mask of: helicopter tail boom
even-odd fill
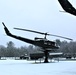
[[[5,33],[9,36],[22,41],[32,44],[34,44],[34,40],[29,39],[18,36],[11,34],[10,32],[3,22],[2,23],[4,27]]]

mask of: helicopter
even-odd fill
[[[25,29],[19,28],[15,28],[13,29],[20,30],[27,31],[40,34],[45,36],[43,37],[45,38],[37,38],[36,36],[34,40],[33,40],[26,38],[20,36],[14,35],[11,33],[10,32],[6,26],[5,25],[3,21],[2,23],[4,27],[5,33],[9,36],[22,41],[27,43],[32,44],[41,48],[42,50],[42,52],[44,52],[45,59],[44,62],[47,63],[48,63],[48,60],[49,52],[53,50],[59,49],[59,45],[58,47],[54,41],[47,40],[49,39],[46,38],[47,34],[49,36],[53,36],[62,38],[70,40],[72,40],[72,39],[60,36],[46,33],[44,33],[37,31]]]
[[[75,16],[76,16],[76,10],[71,3],[67,0],[58,0],[58,1],[64,10],[69,13]]]

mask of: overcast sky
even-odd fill
[[[2,22],[4,22],[10,31],[10,32],[19,36],[22,36],[27,38],[34,39],[35,35],[37,37],[43,37],[45,36],[40,36],[42,35],[27,32],[19,31],[12,29],[15,27],[17,27],[29,29],[43,32],[47,32],[53,34],[59,35],[71,38],[75,41],[76,41],[76,16],[74,16],[65,12],[64,13],[62,12],[58,12],[60,11],[64,11],[61,7],[59,3],[58,4],[58,0],[0,0],[0,45],[7,45],[5,44],[9,41],[13,41],[14,42],[16,46],[22,46],[27,44],[23,42],[12,38],[7,36],[4,31],[2,24]],[[68,0],[74,5],[72,6],[76,7],[76,1],[74,0]],[[50,40],[60,39],[56,37],[46,37]],[[61,39],[62,41],[63,40],[65,39]]]

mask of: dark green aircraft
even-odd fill
[[[40,32],[31,30],[18,28],[14,28],[14,29],[26,31],[32,32],[44,35],[46,36],[43,38],[35,38],[35,40],[30,39],[26,38],[20,36],[14,35],[11,33],[10,32],[3,22],[2,23],[4,27],[5,33],[9,36],[22,41],[28,43],[32,44],[36,46],[39,46],[41,48],[45,55],[45,61],[43,62],[47,63],[48,61],[49,52],[52,51],[57,50],[55,49],[59,49],[59,48],[54,41],[47,40],[46,37],[48,35],[54,36],[66,39],[71,40],[72,40],[72,39],[60,36],[51,34],[45,33]]]

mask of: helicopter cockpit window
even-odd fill
[[[47,43],[48,42],[44,42],[45,46]]]
[[[44,44],[47,45],[55,45],[55,43],[50,41],[44,41]]]

